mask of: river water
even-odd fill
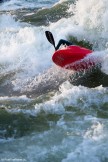
[[[69,83],[68,78],[72,72],[60,68],[53,64],[51,58],[55,48],[47,41],[44,33],[47,29],[52,32],[56,43],[62,38],[66,39],[70,34],[80,40],[86,40],[93,44],[93,55],[94,59],[101,58],[101,71],[107,75],[108,73],[108,0],[88,0],[88,2],[85,0],[28,0],[10,0],[0,4],[0,162],[9,161],[45,162],[108,162],[108,155],[107,151],[108,147],[108,88],[101,85],[94,88],[88,88],[80,85],[76,86]]]

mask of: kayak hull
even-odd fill
[[[53,62],[57,65],[61,67],[66,69],[73,70],[77,71],[87,69],[94,65],[95,64],[92,60],[88,59],[89,60],[85,61],[85,57],[91,54],[92,54],[93,51],[79,46],[71,45],[73,46],[68,46],[65,48],[55,51],[55,52],[52,57]]]

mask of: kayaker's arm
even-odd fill
[[[60,39],[60,40],[55,48],[57,51],[61,45],[65,45],[65,43],[68,47],[69,46],[74,44],[66,40]]]

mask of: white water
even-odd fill
[[[1,143],[2,149],[6,151],[2,154],[1,159],[7,158],[13,159],[13,157],[17,159],[24,159],[31,162],[36,161],[47,161],[48,155],[51,161],[55,158],[59,157],[61,153],[64,158],[60,161],[65,162],[69,162],[73,161],[75,162],[79,161],[81,162],[86,160],[88,162],[92,161],[96,162],[100,162],[108,158],[107,151],[108,146],[107,142],[107,138],[108,128],[107,130],[108,123],[106,119],[102,118],[97,118],[97,113],[99,109],[102,110],[102,106],[107,103],[107,97],[108,89],[101,87],[90,89],[80,86],[78,87],[70,85],[68,82],[61,85],[60,90],[60,94],[57,94],[48,101],[47,101],[42,104],[36,104],[34,110],[26,110],[10,111],[14,113],[21,111],[22,113],[31,115],[36,116],[43,110],[46,114],[57,114],[61,115],[60,119],[56,123],[49,121],[51,126],[50,130],[38,133],[32,133],[31,135],[12,141],[8,139],[9,142]],[[68,110],[65,108],[69,106],[72,105],[71,109],[73,108],[73,112],[72,110]],[[22,96],[19,100],[23,98]],[[24,96],[24,101],[26,99]]]
[[[8,140],[3,140],[0,145],[2,149],[0,150],[1,160],[5,157],[12,160],[13,158],[26,160],[32,162],[58,161],[67,162],[107,162],[108,160],[108,153],[107,155],[108,144],[107,140],[108,136],[107,107],[108,109],[108,89],[101,86],[91,89],[80,86],[71,86],[67,80],[59,88],[59,93],[55,93],[53,97],[40,103],[34,104],[34,106],[28,110],[16,107],[7,111],[15,114],[20,112],[28,116],[30,115],[36,117],[43,112],[47,115],[61,115],[55,122],[49,120],[50,129],[39,132],[33,132],[30,134],[18,139]],[[62,19],[56,23],[52,23],[47,27],[36,27],[20,22],[16,22],[12,16],[4,15],[0,16],[0,72],[3,73],[16,72],[16,74],[12,81],[12,82],[15,87],[23,88],[26,82],[37,75],[41,76],[43,72],[53,66],[51,59],[52,54],[54,50],[53,46],[46,40],[44,33],[45,30],[49,30],[53,33],[56,43],[57,43],[60,38],[66,38],[69,33],[81,40],[86,39],[93,43],[95,52],[93,54],[93,58],[101,58],[102,70],[104,73],[108,74],[108,52],[107,48],[108,42],[108,27],[107,20],[108,14],[107,7],[108,2],[105,0],[92,0],[94,1],[78,0],[75,7],[71,6],[68,12],[73,12],[73,7],[75,15],[67,19]],[[16,101],[20,102],[24,101],[28,103],[32,102],[32,99],[28,99],[26,96],[14,97],[16,96],[10,97],[0,97],[0,102]],[[54,71],[56,74],[56,69],[54,66]],[[53,76],[49,73],[48,77]],[[67,109],[71,106],[70,110]]]
[[[102,70],[106,73],[108,74],[108,66],[107,61],[108,63],[107,44],[108,35],[107,33],[108,29],[107,20],[107,1],[98,1],[98,7],[96,1],[90,1],[85,5],[83,4],[87,3],[83,0],[81,0],[76,3],[76,7],[74,11],[75,15],[74,17],[70,17],[69,19],[62,19],[56,23],[52,23],[49,27],[34,27],[23,23],[17,22],[10,16],[8,16],[4,15],[0,16],[0,45],[1,43],[0,50],[0,65],[4,67],[8,65],[8,69],[4,69],[7,71],[11,70],[12,71],[17,70],[21,71],[20,72],[18,76],[24,79],[24,77],[28,78],[36,75],[43,72],[45,70],[52,66],[52,64],[51,57],[54,51],[53,47],[47,41],[45,37],[44,32],[45,30],[49,30],[53,32],[56,43],[57,43],[60,38],[66,38],[67,35],[70,34],[77,37],[79,40],[86,39],[90,41],[92,43],[94,43],[94,50],[98,51],[100,52],[96,52],[96,56],[98,54],[102,59]],[[72,11],[70,7],[69,12]],[[92,12],[88,12],[89,9]],[[75,24],[77,23],[78,25]],[[17,75],[16,78],[17,80]]]
[[[58,0],[51,0],[53,1],[47,0],[48,1],[44,0],[16,0],[18,1],[14,0],[7,0],[9,1],[5,1],[5,3],[1,3],[0,6],[0,10],[4,10],[2,11],[6,10],[4,11],[11,10],[15,10],[25,8],[39,8],[48,7],[52,6],[55,2],[58,2]]]

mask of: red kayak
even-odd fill
[[[55,51],[55,52],[52,57],[53,62],[57,65],[61,67],[66,69],[78,71],[83,70],[90,68],[90,67],[95,65],[96,64],[92,61],[94,60],[88,59],[86,61],[85,57],[92,54],[93,51],[79,46],[73,45],[72,46],[68,46],[65,48]]]

